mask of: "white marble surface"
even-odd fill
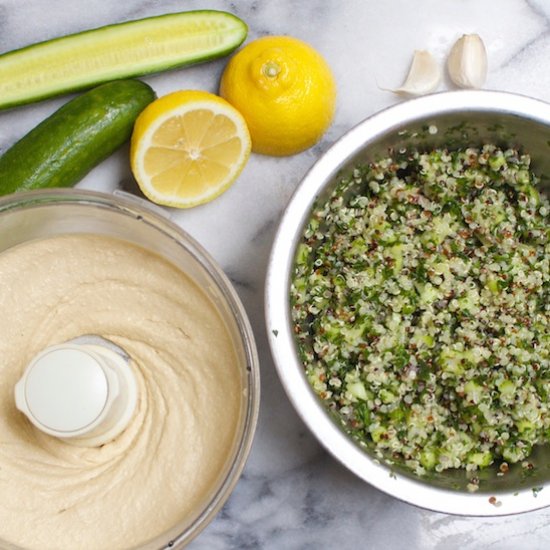
[[[487,44],[490,66],[487,88],[514,91],[550,101],[550,1],[546,0],[244,0],[232,2],[220,0],[128,0],[121,2],[110,0],[0,0],[0,51],[10,50],[33,42],[110,23],[179,10],[210,8],[230,10],[245,20],[250,27],[249,40],[265,34],[290,34],[310,42],[327,57],[339,85],[338,107],[334,124],[318,146],[295,157],[279,159],[253,155],[236,185],[212,203],[189,211],[169,211],[173,219],[203,244],[224,268],[241,296],[255,330],[261,360],[262,396],[260,419],[253,449],[243,476],[221,513],[191,546],[192,550],[253,549],[356,549],[534,550],[550,548],[550,509],[512,517],[493,519],[454,517],[417,509],[378,492],[349,473],[323,450],[294,413],[280,385],[267,346],[263,318],[263,292],[267,258],[281,212],[307,169],[339,136],[367,116],[400,100],[382,89],[401,84],[414,49],[429,49],[442,61],[454,40],[463,33],[478,32]],[[215,91],[225,60],[146,78],[159,95],[180,88],[197,88]],[[0,114],[0,152],[60,105],[66,99],[55,99]],[[127,160],[127,150],[122,150],[88,175],[78,187],[105,191],[134,188]]]

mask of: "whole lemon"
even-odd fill
[[[220,94],[242,114],[248,126],[254,152],[277,156],[291,155],[307,149],[316,143],[329,127],[334,116],[336,101],[336,84],[329,66],[321,55],[310,45],[296,38],[285,36],[268,36],[251,41],[231,59],[223,72],[220,84]]]

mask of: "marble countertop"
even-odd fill
[[[268,255],[281,214],[302,177],[319,156],[346,131],[366,117],[401,100],[383,89],[401,85],[415,49],[428,49],[443,62],[452,43],[463,33],[479,33],[487,46],[490,67],[486,88],[517,92],[550,101],[550,2],[543,0],[339,0],[279,1],[167,0],[89,0],[83,3],[67,0],[0,0],[0,51],[8,51],[38,41],[102,25],[168,12],[204,8],[223,9],[234,13],[249,23],[249,40],[267,34],[289,34],[308,41],[324,55],[332,67],[338,83],[338,105],[334,123],[321,142],[309,151],[286,159],[253,155],[234,187],[211,203],[188,211],[168,210],[171,218],[194,237],[214,256],[233,282],[245,306],[255,332],[261,362],[262,396],[259,422],[253,448],[242,477],[226,505],[204,532],[190,546],[193,550],[252,549],[385,549],[497,550],[544,549],[550,547],[550,509],[495,519],[455,517],[418,509],[386,495],[359,480],[331,457],[307,430],[291,406],[278,379],[268,347],[264,324],[263,293]],[[161,95],[183,87],[215,91],[226,60],[222,60],[144,79]],[[64,102],[61,98],[0,113],[0,148],[1,152]],[[123,149],[90,173],[78,187],[109,192],[117,188],[134,189],[127,161],[127,149]]]

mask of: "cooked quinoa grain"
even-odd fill
[[[487,145],[480,149],[405,151],[354,170],[352,174],[341,181],[329,199],[315,207],[298,249],[291,290],[294,329],[308,378],[314,390],[359,442],[374,447],[380,457],[405,464],[418,474],[455,468],[473,471],[497,461],[507,465],[525,460],[535,445],[550,441],[550,359],[549,302],[550,277],[549,200],[537,192],[537,179],[531,170],[529,156]]]

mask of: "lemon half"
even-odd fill
[[[130,155],[131,169],[142,192],[152,201],[158,204],[182,208],[188,208],[211,201],[230,187],[244,167],[250,155],[251,141],[245,120],[240,113],[225,100],[211,93],[195,90],[183,90],[166,95],[149,104],[136,120],[131,141]]]

